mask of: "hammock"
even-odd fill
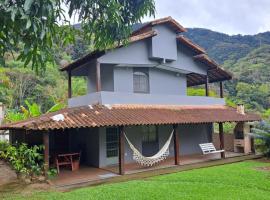
[[[146,157],[141,154],[130,141],[127,137],[125,133],[124,134],[125,137],[130,147],[133,152],[133,159],[138,163],[143,166],[153,166],[153,165],[162,161],[166,159],[169,155],[169,147],[171,139],[173,135],[173,131],[172,131],[168,139],[162,148],[154,155],[150,157]]]

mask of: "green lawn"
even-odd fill
[[[247,161],[245,162],[237,163],[182,172],[154,177],[142,180],[133,181],[83,188],[64,193],[52,191],[44,192],[40,192],[25,196],[21,196],[13,194],[6,194],[2,199],[36,199],[41,200],[45,199],[56,200],[67,200],[102,199],[106,200],[113,199],[178,199],[260,199],[270,199],[270,172],[263,171],[256,169],[257,167],[270,166],[270,163],[266,163],[255,161]]]

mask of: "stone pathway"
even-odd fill
[[[7,184],[16,180],[17,180],[17,176],[15,172],[11,169],[9,165],[2,160],[0,160],[0,186],[6,184]]]

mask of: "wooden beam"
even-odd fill
[[[179,135],[177,129],[178,126],[175,124],[174,126],[173,124],[173,128],[174,144],[174,151],[175,161],[175,165],[179,165],[180,164],[179,155]]]
[[[119,143],[118,141],[119,147],[119,173],[120,175],[124,175],[125,174],[124,163],[124,155],[125,157],[124,152],[124,128],[125,127],[121,126],[119,128]]]
[[[96,92],[100,92],[101,90],[101,81],[100,68],[100,64],[97,60],[96,62]]]
[[[47,132],[43,132],[43,137],[44,153],[44,168],[45,174],[47,174],[46,172],[50,171],[49,170],[49,132],[45,131]]]
[[[208,71],[207,74],[205,78],[205,95],[208,96],[209,96],[209,82]]]
[[[223,127],[223,123],[219,123],[219,133],[220,145],[220,149],[223,150],[224,150],[224,136]],[[225,158],[225,152],[221,152],[221,158]]]
[[[221,82],[220,80],[220,98],[224,98],[223,84],[222,80]]]
[[[71,70],[69,70],[68,73],[68,98],[71,98],[72,96],[72,85],[71,74]]]

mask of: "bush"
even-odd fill
[[[33,176],[42,174],[43,170],[43,156],[40,152],[43,150],[43,146],[39,146],[27,147],[27,145],[23,143],[24,144],[16,145],[8,145],[1,155],[2,159],[3,158],[10,163],[13,169],[19,174],[23,174],[27,176],[33,177]]]
[[[252,136],[256,139],[255,142],[257,149],[265,155],[265,156],[270,157],[270,123],[265,121],[263,121],[259,123],[252,129]]]
[[[7,149],[9,145],[8,141],[0,141],[0,152],[6,152],[6,148]]]
[[[47,173],[48,178],[50,179],[54,178],[57,174],[57,169],[53,168],[51,168]]]

